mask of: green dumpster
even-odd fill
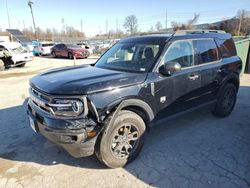
[[[242,62],[242,67],[241,74],[245,73],[247,63],[249,63],[246,61],[249,61],[248,56],[249,52],[249,48],[250,38],[246,38],[241,40],[235,41],[235,42],[237,53],[237,55],[241,58]]]

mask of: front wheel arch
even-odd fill
[[[119,111],[123,109],[129,109],[134,112],[137,113],[137,112],[145,115],[147,119],[149,122],[153,120],[155,116],[155,115],[151,107],[145,102],[139,99],[126,99],[120,102],[115,102],[111,105],[108,107],[108,111],[112,112],[113,111]]]

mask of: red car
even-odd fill
[[[75,58],[73,57],[75,56],[77,58],[85,58],[89,57],[90,54],[88,50],[84,49],[77,45],[71,44],[67,44],[59,43],[61,44],[57,44],[51,48],[51,55],[54,57],[67,57],[71,59]]]

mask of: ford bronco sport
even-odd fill
[[[139,36],[121,40],[106,52],[95,64],[52,70],[33,77],[30,81],[30,97],[28,103],[28,114],[32,128],[53,142],[63,147],[70,154],[75,157],[89,156],[95,153],[98,159],[111,168],[122,167],[134,159],[139,153],[142,147],[146,129],[151,125],[152,120],[161,112],[167,117],[205,105],[212,105],[212,112],[217,116],[224,117],[229,115],[234,107],[239,86],[239,76],[241,68],[241,60],[237,55],[231,35],[221,31],[211,31],[207,30],[191,31],[178,31],[172,35],[163,34]]]

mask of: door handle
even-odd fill
[[[191,80],[195,80],[199,78],[199,75],[195,75],[197,74],[193,75],[189,75],[189,79]]]

